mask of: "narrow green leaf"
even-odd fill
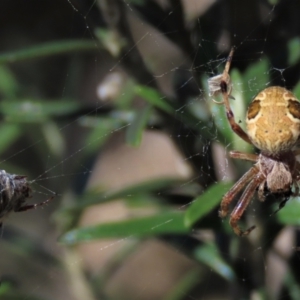
[[[119,56],[121,52],[123,47],[126,46],[126,39],[122,36],[120,35],[119,31],[110,26],[110,29],[102,28],[96,28],[94,32],[96,36],[99,40],[103,46],[113,57],[117,57]]]
[[[1,295],[1,300],[18,300],[22,299],[31,300],[45,300],[45,298],[42,298],[26,294],[22,293],[14,292],[9,292],[4,295]],[[15,290],[16,290],[15,286],[14,289]]]
[[[60,242],[67,244],[74,244],[84,242],[92,241],[105,238],[117,238],[140,237],[145,237],[166,234],[175,233],[179,234],[188,233],[188,229],[184,225],[182,212],[163,212],[149,217],[137,218],[129,220],[111,223],[101,224],[90,227],[81,228],[69,231],[60,238]]]
[[[129,115],[133,113],[132,111],[134,106],[134,99],[136,99],[135,95],[135,91],[136,83],[132,78],[128,78],[123,84],[120,90],[118,96],[114,99],[114,103],[116,106],[116,110],[115,108],[114,113],[119,114],[125,114]]]
[[[211,110],[211,114],[213,117],[215,126],[217,127],[218,133],[221,135],[222,139],[222,143],[223,141],[226,145],[231,144],[232,144],[233,138],[233,131],[232,131],[227,118],[226,116],[225,109],[223,105],[219,105],[211,101],[211,103],[209,103]]]
[[[200,282],[199,278],[201,278],[202,272],[198,270],[191,270],[181,278],[179,282],[178,281],[174,287],[166,298],[163,299],[167,300],[182,300],[189,292],[194,286]]]
[[[140,145],[142,138],[143,132],[148,122],[148,120],[150,116],[152,106],[148,104],[148,105],[141,110],[140,111],[136,111],[136,114],[133,120],[133,121],[127,129],[126,134],[126,142],[130,145],[136,147]]]
[[[234,84],[235,82],[234,89],[232,94],[236,100],[230,100],[231,109],[234,113],[235,117],[235,121],[246,131],[246,124],[245,119],[246,113],[248,106],[249,99],[246,99],[247,95],[244,91],[244,87],[247,82],[242,75],[237,69],[233,69],[231,73],[231,79]],[[230,130],[232,134],[232,149],[244,152],[251,152],[252,146],[239,137],[238,135],[234,133],[230,126]],[[226,120],[229,124],[227,117],[226,116]]]
[[[48,147],[52,153],[58,156],[62,156],[66,149],[66,142],[63,137],[61,131],[55,122],[46,122],[41,125],[41,129],[45,138],[45,140],[48,145]]]
[[[66,209],[67,211],[72,210],[80,210],[88,206],[101,203],[110,201],[115,199],[124,198],[130,198],[134,195],[141,194],[139,195],[145,194],[156,191],[159,191],[165,188],[169,187],[174,184],[178,184],[179,182],[178,180],[170,178],[163,178],[161,179],[157,179],[144,182],[134,185],[125,188],[121,190],[109,192],[104,192],[92,191],[86,192],[83,196],[78,199],[78,204],[75,205]]]
[[[7,149],[21,134],[22,133],[22,129],[16,124],[2,123],[4,124],[0,125],[0,153],[1,153]]]
[[[300,57],[300,40],[299,36],[288,41],[287,48],[288,46],[288,63],[289,65],[293,65],[297,63],[299,61]]]
[[[268,82],[270,81],[269,70],[269,63],[267,59],[263,58],[261,59],[255,63],[249,65],[249,66],[246,70],[243,75],[244,89],[243,88],[244,98],[245,100],[247,105],[251,102],[254,96],[263,89],[267,87]]]
[[[0,295],[1,297],[11,291],[13,291],[14,287],[13,289],[13,284],[9,282],[4,282],[6,281],[2,282],[1,281],[0,290]]]
[[[287,225],[293,225],[297,226],[300,225],[300,198],[298,197],[296,198],[290,199],[286,204],[276,215],[280,223]]]
[[[158,108],[170,114],[174,114],[174,110],[171,105],[169,105],[165,98],[154,89],[145,86],[139,85],[138,84],[135,88],[135,94],[141,97],[149,103]]]
[[[298,82],[295,87],[294,86],[293,92],[297,98],[298,99],[300,99],[300,82]]]
[[[87,51],[100,51],[94,41],[86,40],[70,40],[68,41],[62,41],[50,43],[47,43],[20,50],[15,51],[11,51],[7,53],[0,54],[0,64],[5,63],[12,63],[25,60],[38,58],[43,57],[68,53],[72,52]]]
[[[0,68],[0,91],[2,96],[9,98],[15,98],[16,95],[18,90],[18,83],[13,73],[7,66],[3,65],[1,65]]]
[[[230,266],[226,263],[220,255],[219,251],[214,243],[207,243],[197,248],[195,252],[195,257],[196,259],[209,267],[218,274],[224,278],[229,281],[234,281],[236,277],[234,272]]]
[[[289,297],[293,300],[299,300],[300,298],[300,290],[297,278],[296,278],[290,269],[289,268],[285,274],[284,282],[287,289],[289,293]]]
[[[63,99],[59,100],[50,100],[46,102],[26,99],[22,100],[14,101],[7,101],[5,100],[0,103],[0,110],[5,116],[7,120],[17,122],[26,122],[30,123],[39,122],[45,121],[49,116],[61,116],[68,113],[76,111],[79,108],[79,104],[77,102]]]
[[[115,117],[110,116],[106,117],[101,116],[96,118],[94,117],[90,117],[84,116],[78,120],[80,125],[89,129],[89,133],[86,138],[85,143],[85,152],[93,152],[98,151],[103,144],[106,140],[108,138],[116,131],[127,126],[128,123],[119,116]]]
[[[232,185],[232,183],[218,183],[212,186],[201,195],[194,200],[185,213],[185,223],[187,227],[191,227],[220,203],[223,196],[230,188]]]

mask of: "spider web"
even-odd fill
[[[68,60],[60,57],[54,59],[50,69],[45,69],[43,60],[35,60],[11,65],[11,72],[24,81],[22,97],[72,99],[81,104],[81,108],[41,125],[41,132],[36,132],[35,126],[29,123],[23,142],[22,137],[3,153],[1,163],[7,172],[28,175],[34,190],[32,202],[42,201],[57,193],[57,197],[44,209],[18,214],[11,214],[4,224],[0,260],[4,287],[12,285],[24,295],[53,299],[178,299],[242,298],[261,299],[267,294],[279,299],[297,299],[296,276],[292,264],[288,260],[298,263],[294,228],[273,229],[274,219],[270,205],[253,202],[246,213],[245,223],[256,224],[258,228],[247,238],[241,239],[214,231],[210,228],[192,230],[190,235],[164,235],[156,239],[137,240],[133,234],[126,237],[99,241],[79,246],[75,249],[57,243],[68,223],[61,209],[74,204],[87,187],[95,187],[108,193],[139,183],[164,177],[180,179],[180,183],[173,189],[159,188],[154,197],[146,200],[151,203],[140,205],[138,192],[129,195],[132,200],[128,206],[121,199],[105,203],[100,208],[88,207],[79,222],[82,226],[126,220],[130,217],[148,217],[158,208],[153,204],[161,194],[165,205],[180,211],[188,208],[197,194],[202,194],[206,187],[220,181],[233,181],[240,177],[252,164],[229,161],[227,154],[231,149],[247,152],[254,150],[230,132],[222,108],[213,102],[207,91],[206,79],[222,72],[231,46],[236,48],[232,66],[233,97],[232,106],[236,118],[244,127],[244,118],[247,105],[258,92],[267,86],[280,85],[292,90],[298,84],[297,56],[290,54],[288,62],[280,52],[297,46],[296,29],[290,30],[295,20],[294,15],[286,26],[282,23],[293,9],[263,1],[246,5],[234,0],[229,7],[225,2],[169,1],[115,1],[113,5],[103,1],[67,1],[57,4],[60,10],[49,5],[50,16],[41,8],[41,16],[50,35],[43,39],[38,35],[30,39],[30,26],[23,29],[9,22],[7,26],[16,36],[11,40],[22,48],[34,44],[34,38],[39,41],[59,40],[61,37],[93,42],[91,53],[80,52]],[[136,85],[159,91],[160,99],[175,107],[175,117],[168,116],[164,107],[160,107],[163,113],[151,113],[139,149],[128,145],[132,140],[126,136],[134,121],[134,112],[147,112],[142,94],[133,95]],[[55,16],[59,25],[65,23],[64,32],[60,36],[51,26]],[[209,214],[210,224],[218,222],[217,209]],[[116,20],[125,16],[127,25],[118,29]],[[153,230],[173,221],[169,219],[156,223]],[[175,23],[183,11],[185,24]],[[57,74],[58,80],[49,80],[52,74]],[[195,262],[195,249],[200,249],[197,255],[199,261]],[[40,71],[51,74],[37,76]],[[229,220],[225,219],[222,224],[225,228]],[[12,14],[13,5],[6,10]],[[26,77],[30,69],[34,75]],[[108,125],[99,126],[99,120]],[[121,31],[128,39],[124,40]],[[24,38],[17,42],[20,35]]]

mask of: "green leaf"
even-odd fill
[[[215,127],[216,125],[220,138],[221,142],[225,143],[227,145],[232,143],[233,139],[233,131],[232,131],[227,118],[226,116],[225,109],[223,105],[219,105],[215,103],[210,99],[211,102],[209,103],[211,110],[211,115],[213,116]]]
[[[209,267],[218,274],[224,278],[229,281],[234,281],[236,277],[234,272],[230,266],[226,263],[220,255],[219,251],[214,243],[207,243],[197,248],[195,252],[195,257],[196,259]]]
[[[300,99],[300,83],[299,81],[295,87],[294,86],[293,92],[297,98],[298,99]]]
[[[182,212],[164,212],[148,217],[137,218],[129,220],[117,222],[101,224],[94,226],[81,228],[69,231],[60,238],[60,242],[67,244],[73,244],[107,238],[117,238],[140,237],[145,237],[166,234],[175,233],[179,234],[188,233],[188,229],[184,225]]]
[[[174,179],[170,178],[163,178],[159,179],[151,180],[134,185],[125,188],[121,190],[115,191],[106,192],[90,191],[86,193],[78,199],[78,204],[74,206],[68,208],[65,210],[80,210],[88,206],[101,203],[110,201],[115,199],[124,198],[130,198],[134,195],[140,194],[141,195],[160,190],[169,187],[174,184],[178,184],[179,180]]]
[[[17,122],[25,122],[29,123],[42,122],[46,120],[50,116],[61,116],[75,111],[79,108],[79,104],[75,101],[63,100],[50,100],[46,102],[39,101],[33,100],[25,99],[23,100],[13,101],[5,100],[0,103],[0,110],[5,116],[7,120]]]
[[[246,99],[246,104],[249,104],[252,100],[254,96],[263,89],[266,88],[270,80],[269,73],[269,64],[268,59],[265,58],[261,59],[255,63],[251,64],[250,65],[246,70],[243,75],[244,89],[244,99]]]
[[[207,104],[213,117],[214,123],[217,128],[218,140],[224,144],[232,146],[235,139],[238,139],[232,130],[226,115],[226,113],[224,105],[217,104],[212,100],[222,101],[221,94],[217,96],[207,96]],[[238,107],[238,105],[242,104],[243,99],[240,99],[237,95],[236,100],[230,99],[230,104]],[[241,79],[238,71],[233,72],[234,79],[241,83]],[[204,75],[202,78],[203,85],[207,85],[208,78]],[[233,94],[234,98],[237,92],[235,89]],[[234,114],[235,112],[234,108],[233,110]]]
[[[140,111],[136,111],[135,117],[134,117],[133,121],[127,129],[126,134],[126,142],[130,145],[136,147],[140,145],[142,138],[143,132],[146,127],[148,120],[150,116],[152,106],[148,104],[146,107],[145,107]]]
[[[62,41],[50,43],[47,43],[40,45],[35,46],[20,50],[15,51],[11,51],[7,53],[0,54],[0,64],[7,63],[12,63],[29,59],[33,59],[55,55],[64,54],[72,52],[87,51],[99,51],[99,46],[98,48],[94,41],[86,40],[69,40],[67,41]]]
[[[293,300],[299,300],[300,298],[300,290],[298,282],[293,273],[290,269],[288,269],[285,274],[284,282],[287,289],[289,293],[289,297]]]
[[[115,116],[103,117],[105,116],[95,117],[85,116],[81,117],[78,121],[80,125],[89,129],[89,133],[86,138],[85,143],[85,152],[93,152],[98,151],[103,144],[114,132],[127,127],[129,120],[122,118],[122,114],[118,114],[117,112],[113,112]]]
[[[199,278],[200,278],[202,274],[201,275],[202,272],[198,270],[192,270],[183,275],[179,282],[176,283],[173,288],[169,294],[164,300],[182,300],[184,297],[184,295],[188,294],[190,290],[198,284],[199,284]]]
[[[114,57],[118,57],[126,44],[126,39],[122,36],[121,36],[119,31],[115,29],[112,29],[115,27],[110,27],[111,29],[100,28],[96,28],[94,32],[96,36],[99,40],[105,49]]]
[[[16,124],[2,123],[4,124],[0,125],[0,153],[1,153],[7,149],[21,134],[22,133],[22,129]]]
[[[125,83],[123,83],[118,95],[114,100],[114,104],[115,104],[117,109],[113,111],[119,113],[127,113],[132,111],[134,106],[135,106],[133,102],[135,98],[135,92],[136,82],[132,79],[127,79]]]
[[[41,127],[45,140],[47,142],[48,148],[52,151],[50,152],[56,155],[59,156],[62,156],[66,149],[66,142],[63,137],[61,131],[58,127],[54,122],[47,122],[43,124],[42,123]]]
[[[217,183],[208,189],[201,195],[195,199],[186,211],[184,220],[187,227],[191,227],[220,203],[223,196],[231,187],[233,183]]]
[[[2,65],[0,67],[0,91],[3,96],[9,98],[14,98],[16,95],[18,88],[18,83],[14,76],[14,75],[6,66]]]
[[[300,38],[296,37],[288,41],[288,46],[287,44],[288,50],[288,63],[289,65],[293,65],[297,63],[299,61],[300,57]]]
[[[268,2],[272,5],[277,5],[279,0],[268,0]]]
[[[5,282],[1,282],[0,287],[0,295],[1,297],[11,291],[13,291],[13,284],[9,283],[11,282],[7,282],[3,281]]]
[[[45,300],[45,298],[36,297],[31,295],[19,293],[17,292],[10,292],[2,296],[1,294],[1,300],[18,300],[22,299],[31,300]],[[15,286],[14,289],[16,289]]]
[[[169,105],[165,98],[154,89],[145,86],[139,85],[138,84],[135,88],[135,94],[141,97],[149,103],[158,108],[170,114],[174,114],[174,110],[171,105]]]
[[[233,83],[237,83],[234,86],[232,95],[234,96],[235,100],[230,100],[231,109],[234,113],[235,117],[235,121],[245,130],[246,128],[245,119],[247,108],[247,100],[245,97],[247,96],[244,91],[245,82],[246,82],[243,78],[241,73],[237,69],[233,69],[231,73],[231,79]],[[239,137],[238,135],[234,133],[230,126],[230,130],[232,133],[232,149],[245,152],[250,152],[252,146]],[[226,121],[228,121],[226,116]]]
[[[300,198],[298,197],[296,198],[290,199],[286,204],[276,215],[279,221],[280,222],[285,225],[296,225],[296,226],[300,225]]]

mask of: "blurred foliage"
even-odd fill
[[[290,25],[283,24],[279,19],[292,13],[288,8],[281,14],[281,1],[255,2],[270,13],[253,18],[251,36],[245,27],[235,24],[236,33],[221,47],[217,41],[226,35],[223,30],[227,25],[221,20],[232,20],[231,15],[242,9],[236,1],[231,8],[225,3],[215,3],[189,24],[181,3],[171,0],[169,6],[163,8],[153,1],[118,1],[106,2],[106,7],[95,2],[89,6],[83,1],[76,1],[76,5],[68,2],[67,9],[81,19],[76,26],[84,29],[84,34],[76,28],[71,40],[69,31],[63,37],[56,33],[54,42],[46,42],[42,38],[37,45],[31,40],[29,45],[24,42],[18,50],[13,50],[13,42],[0,56],[0,116],[0,153],[5,157],[2,168],[12,173],[25,174],[32,178],[35,192],[48,199],[56,189],[63,200],[60,207],[56,206],[53,221],[60,236],[58,240],[66,252],[69,246],[109,238],[142,240],[155,237],[181,251],[195,263],[195,269],[189,270],[169,292],[165,299],[209,299],[214,293],[205,288],[190,295],[199,286],[206,286],[208,274],[213,289],[218,290],[214,280],[227,292],[223,299],[269,299],[266,284],[264,259],[285,226],[300,226],[300,203],[298,198],[293,198],[274,216],[275,207],[267,203],[253,203],[258,234],[252,233],[250,238],[239,238],[234,235],[227,220],[222,221],[218,216],[218,207],[223,195],[231,188],[233,182],[224,180],[218,182],[219,160],[213,153],[217,145],[223,149],[250,152],[256,151],[236,136],[230,128],[222,105],[216,104],[208,95],[206,82],[209,77],[222,72],[231,43],[237,47],[231,70],[234,100],[230,100],[237,120],[241,121],[243,127],[247,106],[256,93],[269,85],[285,85],[300,98],[299,69],[299,33],[296,29],[291,33],[288,27],[300,22],[294,14]],[[76,175],[84,173],[81,168],[98,153],[115,132],[124,130],[127,146],[140,147],[145,129],[167,132],[194,170],[195,178],[184,182],[174,178],[153,179],[118,190],[84,190],[84,176],[80,177],[79,191],[74,189]],[[126,20],[127,12],[132,11],[140,18],[139,23],[146,22],[167,39],[182,55],[182,60],[194,67],[189,69],[184,65],[176,65],[172,79],[172,93],[164,93],[149,67],[150,63],[137,48],[139,41],[134,40]],[[95,96],[88,102],[88,92],[81,94],[81,88],[89,91],[90,87],[85,81],[84,67],[103,68],[106,74],[117,66],[126,71],[128,78],[115,101],[99,102]],[[83,211],[90,206],[121,200],[129,207],[143,208],[152,212],[144,216],[130,216],[123,220],[98,224],[87,227],[79,227],[78,222]],[[30,234],[24,233],[26,244],[19,231],[8,229],[3,238],[16,256],[46,262],[46,270],[51,264],[63,269],[64,255],[51,255],[50,250],[36,245]],[[288,299],[298,299],[300,272],[290,262],[295,255],[281,257],[289,270],[281,279],[278,300],[285,291]],[[3,280],[0,289],[0,299],[44,299],[38,296],[20,293],[11,280]],[[73,283],[81,277],[93,296],[101,294],[100,288],[94,287],[81,268]],[[246,163],[229,162],[237,180],[249,167]],[[41,74],[35,67],[45,59],[49,61]],[[275,15],[271,22],[275,28],[265,23],[273,11]],[[14,161],[13,157],[25,150],[27,155]],[[263,246],[263,256],[253,258],[259,249]],[[285,28],[281,42],[278,37],[279,28]],[[96,71],[87,81],[98,80]],[[128,258],[127,253],[118,261],[119,265]],[[168,57],[162,48],[158,56]],[[51,59],[62,59],[66,59],[54,64]],[[53,67],[50,80],[46,74]],[[65,171],[65,164],[70,160],[70,167]],[[248,222],[245,217],[241,222],[244,227]],[[224,16],[216,23],[217,14]],[[236,22],[244,22],[238,14]],[[72,19],[67,19],[68,26],[72,26]],[[27,85],[33,79],[35,87]],[[255,42],[245,46],[251,39]],[[185,79],[187,68],[189,80]],[[186,243],[177,243],[182,238]],[[61,168],[61,174],[54,168]],[[255,22],[259,18],[259,27]]]

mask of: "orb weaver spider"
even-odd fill
[[[252,226],[244,231],[239,227],[238,222],[249,204],[256,191],[257,191],[259,200],[264,201],[267,193],[277,196],[282,200],[277,211],[275,213],[283,207],[290,197],[299,195],[299,189],[298,184],[300,172],[300,163],[296,160],[296,156],[300,154],[300,150],[293,150],[300,138],[300,102],[291,92],[284,88],[277,86],[269,87],[258,93],[249,106],[246,115],[246,121],[247,133],[236,123],[228,98],[232,98],[231,93],[232,87],[229,74],[230,67],[234,50],[232,49],[227,60],[223,74],[212,77],[208,81],[210,96],[221,93],[223,100],[220,102],[213,101],[219,104],[224,105],[227,118],[233,132],[245,141],[253,145],[260,150],[260,154],[243,153],[236,151],[230,151],[230,157],[250,161],[255,163],[234,185],[223,197],[221,203],[219,213],[221,218],[226,217],[229,211],[229,206],[241,190],[245,187],[244,191],[242,195],[231,214],[229,222],[235,233],[239,236],[247,236],[256,226]],[[294,186],[294,192],[292,192],[292,186]]]
[[[55,198],[56,194],[55,194],[46,200],[42,202],[34,204],[26,204],[27,199],[31,197],[31,188],[28,181],[27,182],[26,176],[6,173],[6,170],[0,170],[0,229],[2,225],[2,219],[8,214],[13,211],[16,212],[26,211],[32,209],[45,205]]]

